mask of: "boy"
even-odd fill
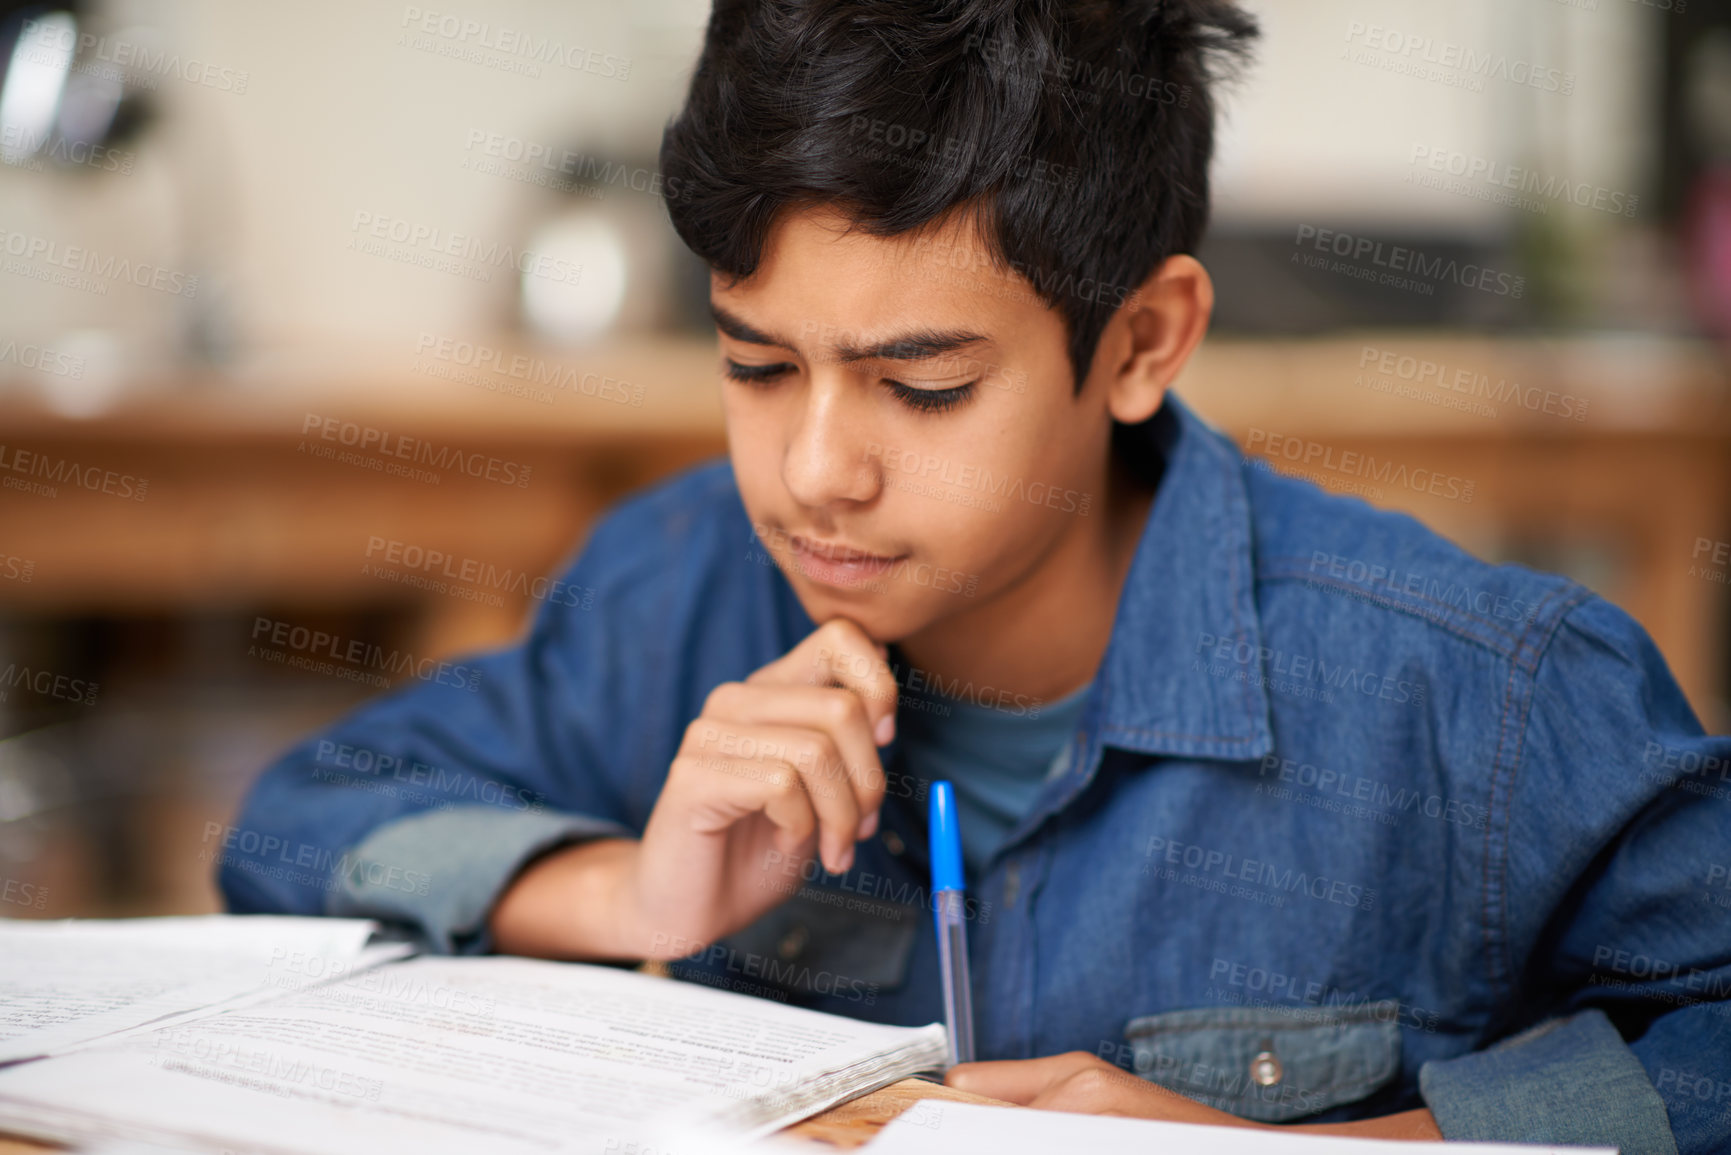
[[[685,108],[662,143],[674,227],[711,268],[730,457],[633,499],[599,526],[566,580],[585,597],[542,607],[522,644],[481,658],[478,693],[424,685],[372,703],[270,767],[246,802],[240,828],[335,856],[330,878],[290,882],[233,859],[220,876],[231,909],[376,916],[410,924],[435,950],[668,963],[676,975],[884,1022],[941,1018],[926,897],[923,807],[932,778],[957,782],[969,879],[978,1063],[951,1071],[953,1084],[1031,1105],[1250,1126],[1293,1123],[1343,1134],[1593,1142],[1633,1151],[1724,1151],[1731,1126],[1698,1092],[1731,1080],[1731,923],[1701,893],[1726,849],[1723,790],[1657,767],[1727,767],[1731,742],[1705,736],[1652,644],[1628,617],[1570,581],[1473,560],[1412,521],[1254,468],[1167,392],[1207,328],[1213,288],[1192,253],[1205,227],[1214,77],[1255,32],[1246,15],[1217,0],[967,0],[917,16],[885,0],[718,2]]]

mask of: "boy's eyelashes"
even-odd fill
[[[903,404],[914,410],[925,413],[947,412],[966,402],[973,396],[978,380],[943,389],[920,388],[890,379],[884,379],[883,384]],[[741,363],[729,358],[724,358],[724,374],[731,379],[749,384],[768,384],[797,369],[791,363],[751,364]]]

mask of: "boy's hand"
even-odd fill
[[[855,842],[876,832],[886,782],[877,748],[893,739],[897,686],[884,651],[851,621],[833,618],[788,653],[739,682],[718,685],[688,729],[617,899],[616,916],[640,946],[634,957],[677,958],[747,925],[797,891],[803,868],[817,849],[828,872],[843,873],[853,863]]]
[[[1254,1122],[1209,1107],[1172,1090],[1114,1066],[1093,1055],[1078,1051],[1033,1060],[968,1063],[951,1068],[945,1078],[947,1086],[1033,1108],[1091,1114],[1103,1114],[1222,1126],[1383,1138],[1418,1140],[1443,1138],[1428,1110],[1423,1109],[1349,1123],[1278,1126]]]

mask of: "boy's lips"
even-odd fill
[[[793,561],[801,574],[823,584],[842,586],[854,586],[884,571],[907,554],[890,555],[875,553],[850,544],[794,535],[789,536],[789,546]]]

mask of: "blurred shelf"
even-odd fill
[[[381,541],[535,576],[551,572],[612,500],[672,471],[726,450],[713,338],[675,337],[619,342],[572,354],[521,347],[504,338],[467,347],[423,338],[417,350],[318,349],[261,357],[227,374],[148,382],[100,414],[70,417],[29,396],[0,395],[5,450],[149,481],[143,501],[63,483],[52,496],[0,489],[0,541],[6,554],[34,563],[31,581],[0,580],[0,607],[29,612],[122,612],[139,609],[410,604],[426,613],[425,648],[441,654],[498,641],[518,629],[531,602],[520,596],[481,600],[459,582],[434,590],[376,571]],[[1274,466],[1409,513],[1486,557],[1587,556],[1607,559],[1594,587],[1631,611],[1654,635],[1699,709],[1711,715],[1723,708],[1728,587],[1691,570],[1698,543],[1731,541],[1731,387],[1723,354],[1703,343],[1636,336],[1513,340],[1380,331],[1307,340],[1207,341],[1177,386],[1193,407]],[[375,453],[314,435],[329,421],[345,432],[495,459],[528,483],[510,486],[451,467],[416,479],[319,451]],[[1443,475],[1456,492],[1442,497],[1424,486],[1380,485],[1327,464],[1370,456],[1400,465],[1406,477]]]

